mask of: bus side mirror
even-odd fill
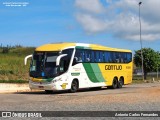
[[[28,58],[32,57],[34,55],[29,55],[25,57],[24,61],[24,65],[27,65],[27,62]]]
[[[59,66],[61,58],[65,57],[66,56],[68,55],[66,54],[61,54],[63,55],[59,55],[56,60],[56,66]]]

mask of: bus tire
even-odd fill
[[[46,93],[49,94],[53,93],[53,91],[51,90],[45,90]]]
[[[73,80],[71,86],[70,92],[73,93],[77,92],[78,88],[79,88],[78,81],[79,80]]]
[[[117,88],[122,88],[123,84],[123,78],[121,77],[118,82]]]
[[[108,88],[115,89],[116,89],[118,85],[118,81],[116,77],[114,77],[112,84],[112,86],[108,86]]]

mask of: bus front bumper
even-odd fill
[[[43,82],[45,83],[41,82],[34,82],[30,80],[29,81],[29,85],[30,89],[44,90],[62,90],[67,89],[62,86],[63,84],[62,83],[56,84],[58,83],[48,82]]]

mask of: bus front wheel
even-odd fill
[[[78,81],[77,80],[73,80],[73,83],[72,81],[70,92],[72,93],[77,92],[78,88]]]

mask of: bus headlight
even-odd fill
[[[60,81],[67,81],[67,76],[63,77],[65,76],[61,77],[60,77],[54,80],[53,79],[53,83]]]
[[[53,80],[53,83],[60,81],[62,81],[62,80],[61,76],[60,78]]]

